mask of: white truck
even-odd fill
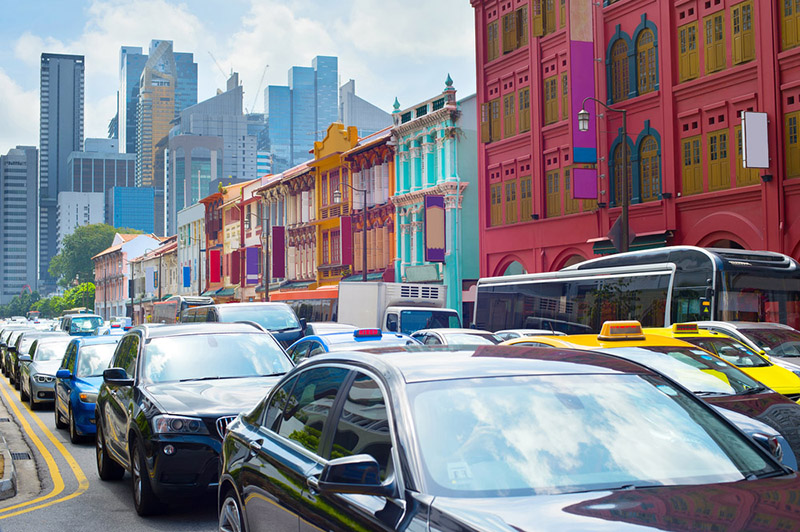
[[[338,322],[351,324],[361,328],[375,328],[387,331],[409,334],[421,329],[430,328],[460,328],[461,323],[458,313],[454,310],[444,307],[446,299],[446,287],[441,285],[377,282],[341,282],[339,286],[338,305]]]

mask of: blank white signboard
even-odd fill
[[[769,143],[767,125],[767,113],[753,112],[742,112],[743,152],[743,166],[746,168],[769,168]]]

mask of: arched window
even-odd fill
[[[660,162],[658,152],[658,144],[656,140],[653,136],[648,136],[642,140],[639,155],[639,173],[641,181],[641,202],[657,200],[660,192]]]
[[[624,144],[620,143],[615,148],[613,154],[613,172],[614,170],[613,181],[614,186],[613,195],[614,205],[619,206],[622,202],[622,179],[623,171],[626,175],[628,184],[628,199],[632,198],[632,184],[631,151],[629,147],[626,152],[627,163],[625,169],[623,166],[622,149]]]
[[[626,42],[619,38],[612,48],[611,53],[611,83],[612,101],[615,103],[627,99],[629,91],[628,47]]]
[[[654,35],[651,29],[644,29],[640,34],[636,42],[637,62],[638,91],[639,95],[654,91],[657,79],[656,58],[656,52],[654,39]]]

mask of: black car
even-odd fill
[[[218,501],[220,530],[516,530],[745,530],[779,522],[788,529],[800,528],[800,479],[713,409],[674,381],[641,365],[611,355],[571,350],[494,346],[438,348],[436,353],[420,345],[314,356],[287,374],[257,406],[231,423],[224,441]]]
[[[119,340],[98,395],[95,415],[97,427],[96,454],[98,473],[102,480],[120,479],[126,470],[131,472],[135,508],[141,516],[157,512],[163,501],[176,497],[192,497],[217,484],[220,448],[227,424],[237,413],[251,408],[292,364],[273,337],[257,328],[246,324],[204,324],[200,325],[145,325],[133,328]]]
[[[306,319],[299,319],[292,308],[288,304],[277,302],[244,302],[242,303],[228,303],[198,306],[184,310],[181,314],[181,322],[185,323],[206,322],[248,322],[256,324],[273,335],[285,349],[303,336],[306,325]]]
[[[10,352],[8,349],[8,342],[13,332],[18,332],[24,329],[24,327],[7,327],[0,332],[0,367],[2,367],[2,373],[7,376],[11,376],[8,368],[10,367]]]

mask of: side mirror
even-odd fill
[[[302,329],[304,336],[305,334],[305,330],[307,325],[307,321],[306,318],[300,318],[299,320],[301,331]]]
[[[394,481],[382,484],[380,478],[380,468],[378,462],[371,455],[361,454],[331,460],[324,468],[318,479],[310,476],[307,480],[309,487],[322,493],[343,493],[382,496],[393,496],[397,490]]]
[[[103,378],[105,383],[118,386],[131,386],[134,384],[134,380],[128,376],[125,370],[121,368],[108,368],[103,371]]]
[[[21,355],[17,358],[20,363],[25,362],[31,362],[32,359],[31,359],[30,355],[26,354],[25,355]]]
[[[12,352],[16,352],[17,350],[16,346],[13,346],[11,345],[7,347],[8,351]]]
[[[71,372],[67,369],[63,368],[57,371],[56,376],[57,379],[70,379],[72,376]]]
[[[398,328],[398,317],[394,314],[389,314],[386,319],[386,329],[390,332],[397,332]]]

